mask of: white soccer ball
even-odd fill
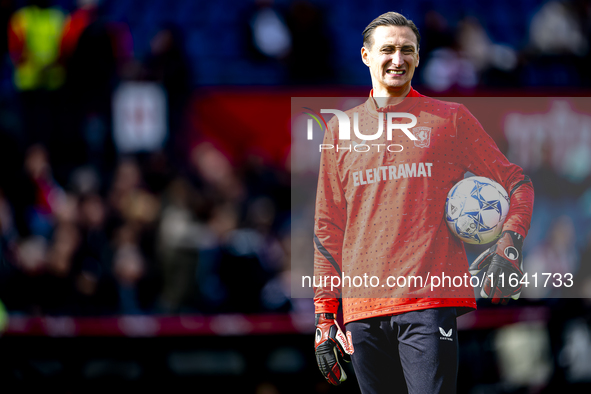
[[[445,206],[445,216],[446,222],[451,232],[464,242],[471,244],[486,244],[492,242],[498,238],[502,231],[503,225],[509,210],[509,198],[505,189],[498,183],[488,178],[475,176],[463,179],[454,186],[448,193]]]

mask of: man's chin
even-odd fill
[[[386,79],[382,81],[385,86],[389,88],[401,88],[408,85],[410,81],[406,78],[402,79]]]
[[[391,83],[385,84],[386,89],[389,91],[393,92],[402,91],[408,88],[410,86],[409,85],[408,81],[402,81],[398,83]]]

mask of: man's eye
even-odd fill
[[[414,50],[409,48],[406,48],[402,50],[403,54],[409,55],[414,53]]]

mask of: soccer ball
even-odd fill
[[[446,222],[451,232],[464,242],[471,244],[487,244],[497,239],[501,234],[504,222],[509,210],[509,198],[505,189],[498,183],[488,178],[475,176],[463,179],[454,186],[448,193],[445,206],[445,216]]]

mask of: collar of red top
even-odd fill
[[[424,96],[411,87],[409,92],[407,96],[400,103],[379,108],[376,103],[373,97],[373,88],[370,92],[369,98],[366,103],[366,107],[369,113],[377,117],[380,112],[386,113],[391,112],[408,112],[418,104],[417,98],[424,97]],[[407,98],[412,98],[410,100]]]

